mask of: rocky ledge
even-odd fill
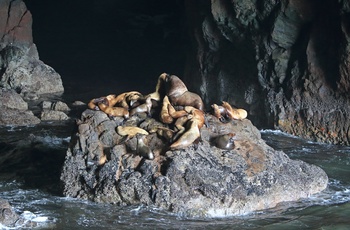
[[[190,217],[219,217],[246,214],[253,211],[271,208],[281,202],[298,200],[319,192],[326,188],[328,181],[326,173],[319,167],[297,160],[291,160],[284,152],[274,150],[263,141],[259,131],[248,119],[234,120],[224,123],[211,114],[205,114],[205,125],[200,130],[201,140],[183,149],[170,150],[169,143],[164,132],[168,126],[143,113],[135,114],[128,119],[120,118],[111,118],[104,112],[87,109],[82,113],[81,118],[77,123],[77,131],[71,141],[61,176],[64,186],[64,194],[67,196],[120,205],[142,205],[155,206],[182,215]],[[118,134],[118,127],[137,126],[147,131],[149,135],[122,136]],[[227,150],[216,147],[218,138],[222,138],[230,133],[234,141],[231,149]],[[146,155],[140,149],[140,138],[144,147],[148,147],[154,156]]]

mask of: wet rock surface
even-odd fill
[[[318,167],[296,160],[292,160],[283,152],[274,150],[263,141],[258,130],[248,119],[241,120],[233,120],[227,123],[223,123],[209,113],[205,115],[206,125],[200,129],[201,140],[183,149],[175,150],[169,150],[169,142],[163,133],[155,131],[160,127],[168,127],[155,117],[151,118],[142,113],[136,114],[125,121],[121,118],[111,119],[104,112],[87,109],[82,113],[81,118],[77,123],[77,131],[73,136],[66,157],[61,176],[64,186],[64,195],[100,202],[113,203],[119,205],[143,204],[157,207],[187,216],[196,217],[203,217],[226,216],[244,214],[254,211],[273,207],[280,202],[297,200],[321,191],[327,187],[328,178],[324,171]],[[150,134],[143,136],[143,143],[149,147],[155,156],[151,161],[147,156],[142,156],[138,150],[138,136],[126,138],[116,132],[118,126],[138,126],[146,130]],[[234,133],[234,147],[230,150],[221,149],[214,146],[217,137],[228,133]]]
[[[15,212],[9,203],[9,202],[3,199],[0,199],[0,224],[7,226],[13,225],[19,218],[19,217]]]

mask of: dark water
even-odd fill
[[[1,162],[0,177],[0,198],[8,199],[17,212],[27,219],[36,222],[39,228],[48,229],[153,229],[305,229],[350,229],[350,148],[313,143],[275,131],[262,131],[262,135],[268,144],[277,149],[285,151],[291,158],[304,160],[309,163],[318,165],[326,171],[330,178],[328,187],[324,192],[296,202],[283,203],[272,209],[253,213],[243,216],[214,219],[189,219],[166,212],[153,207],[134,206],[128,207],[121,207],[105,204],[98,204],[60,196],[59,192],[59,173],[65,151],[72,131],[68,128],[71,124],[60,125],[53,123],[46,123],[35,127],[17,128],[5,127],[1,128],[0,151],[2,158],[10,153],[19,155],[19,162],[9,161]],[[19,144],[33,138],[37,141],[29,148],[16,148]]]

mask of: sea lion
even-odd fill
[[[165,78],[165,82],[167,83],[167,95],[172,105],[177,106],[192,106],[198,109],[203,111],[204,109],[204,104],[202,100],[198,94],[188,91],[187,87],[186,86],[180,78],[174,75],[167,75],[163,78]]]
[[[92,110],[99,110],[98,103],[103,102],[101,101],[105,100],[105,97],[101,97],[99,98],[95,98],[91,100],[90,101],[88,104],[88,108]]]
[[[227,112],[226,108],[222,107],[224,106],[219,106],[216,104],[215,104],[211,105],[211,106],[213,110],[213,115],[216,117],[222,122],[227,118]]]
[[[174,118],[175,119],[179,118],[180,117],[184,117],[182,116],[188,115],[188,111],[187,113],[186,111],[182,109],[183,110],[176,110],[170,103],[168,106],[168,109],[170,116]]]
[[[168,129],[170,128],[161,127],[157,127],[157,131],[156,132],[159,137],[163,137],[167,142],[168,140],[168,142],[172,140],[174,135],[174,130]]]
[[[163,95],[166,94],[162,92],[162,91],[164,87],[163,84],[164,86],[165,79],[167,75],[166,73],[162,73],[158,78],[157,84],[156,87],[155,92],[149,94],[145,97],[151,97],[152,100],[159,101],[162,99],[162,93]]]
[[[154,159],[154,155],[150,147],[145,144],[143,138],[144,136],[145,135],[137,133],[139,134],[136,134],[137,142],[136,153],[151,160]]]
[[[186,124],[187,124],[187,131],[182,134],[177,141],[170,145],[170,149],[182,149],[187,147],[200,137],[200,132],[198,126],[197,121],[193,120],[189,120]]]
[[[130,111],[130,116],[131,116],[137,113],[141,113],[143,112],[147,113],[148,116],[151,116],[152,101],[151,100],[152,98],[151,97],[147,97],[145,101],[146,102],[136,107]]]
[[[141,128],[134,126],[118,126],[117,129],[117,133],[122,136],[127,136],[128,138],[128,139],[133,137],[137,134],[139,134],[148,135],[149,133],[145,130]]]
[[[230,104],[227,102],[223,101],[223,102],[222,106],[226,109],[228,118],[238,120],[242,120],[246,118],[247,116],[248,115],[246,110],[242,109],[236,109],[232,108]]]
[[[196,119],[198,123],[199,128],[202,128],[205,123],[205,116],[203,111],[195,108],[196,107],[189,106],[185,106],[184,108],[184,112],[185,111],[188,113],[193,115],[193,118],[191,119]]]
[[[215,138],[214,142],[216,147],[221,148],[219,149],[231,150],[235,147],[234,142],[235,138],[235,134],[233,133],[229,133],[227,134],[221,135]]]
[[[170,149],[182,149],[189,146],[190,145],[200,137],[200,129],[204,124],[205,118],[204,120],[204,115],[203,111],[200,110],[192,107],[188,107],[187,109],[190,113],[187,117],[189,120],[185,123],[187,130],[179,137],[177,141],[176,141],[170,145]],[[184,117],[182,117],[178,119],[182,119]],[[186,106],[185,109],[186,111]]]
[[[110,107],[106,104],[108,104],[108,100],[105,98],[102,102],[98,103],[98,108],[102,111],[106,113],[108,115],[112,117],[124,117],[125,119],[129,118],[129,111],[126,109],[122,107]]]
[[[128,92],[122,93],[116,96],[109,101],[110,104],[109,105],[110,107],[115,106],[115,105],[120,106],[124,108],[129,109],[129,104],[132,97],[132,96],[136,96],[142,97],[142,94],[136,91],[132,91]]]
[[[169,109],[168,109],[169,107],[167,106],[171,105],[169,100],[168,97],[169,96],[165,96],[164,95],[163,102],[160,114],[160,119],[163,123],[167,124],[171,124],[174,120],[172,116],[169,113]]]

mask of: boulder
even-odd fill
[[[41,112],[41,116],[40,116],[42,121],[48,121],[57,120],[55,121],[63,120],[67,120],[70,118],[65,113],[61,111],[51,110],[45,110]]]
[[[165,135],[158,131],[171,127],[143,114],[136,114],[125,121],[121,118],[111,119],[101,111],[85,110],[77,122],[77,132],[72,138],[67,153],[61,176],[64,186],[64,195],[100,202],[122,205],[141,205],[155,206],[182,215],[190,217],[220,217],[246,214],[255,211],[275,207],[279,202],[293,201],[310,196],[327,188],[328,178],[325,172],[319,167],[297,160],[291,160],[284,152],[275,150],[266,144],[261,138],[259,130],[247,119],[223,123],[209,113],[205,115],[206,125],[200,129],[201,140],[184,149],[174,150],[169,150],[170,143]],[[137,126],[146,130],[149,134],[144,136],[143,143],[150,148],[154,155],[154,160],[149,159],[138,151],[138,136],[120,136],[116,130],[118,126]],[[234,147],[228,150],[215,147],[217,138],[231,132],[234,136]]]
[[[28,104],[22,99],[31,100],[38,100],[42,94],[62,93],[64,90],[60,75],[53,69],[40,60],[36,46],[33,42],[32,31],[32,15],[27,9],[25,3],[21,0],[5,0],[0,3],[0,90],[0,125],[34,125],[40,123],[40,119],[34,116],[33,112],[28,110]],[[60,119],[66,119],[62,114],[54,115]],[[48,114],[52,117],[52,114]]]
[[[0,224],[5,226],[9,226],[14,225],[19,218],[19,217],[15,212],[7,200],[1,199],[0,200]]]

